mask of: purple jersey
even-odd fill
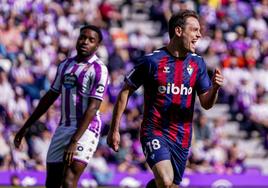
[[[126,78],[126,82],[135,89],[139,88],[142,85],[144,85],[144,116],[141,129],[141,136],[147,136],[152,134],[156,136],[163,136],[180,144],[184,148],[189,148],[192,134],[192,121],[194,109],[195,98],[196,92],[198,95],[207,91],[211,86],[211,82],[207,73],[206,66],[203,58],[195,54],[188,53],[187,57],[184,59],[180,59],[173,56],[164,48],[162,49],[155,51],[151,54],[145,56],[140,59],[140,63],[132,70]]]
[[[103,101],[103,96],[106,89],[107,84],[108,80],[108,71],[105,65],[100,61],[96,55],[93,55],[90,59],[85,62],[77,63],[76,57],[71,58],[67,59],[59,64],[55,80],[50,87],[54,91],[62,94],[61,101],[61,116],[60,125],[69,126],[77,126],[79,121],[82,117],[88,107],[89,98],[95,98]],[[99,121],[99,113],[97,113],[93,121]],[[95,131],[99,132],[101,127],[94,127]],[[92,126],[96,125],[92,123]],[[91,129],[93,127],[88,127]]]

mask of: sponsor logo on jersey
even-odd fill
[[[170,73],[170,67],[166,67],[165,65],[163,72],[166,73]]]
[[[103,93],[105,89],[104,85],[100,84],[97,86],[97,87],[96,91],[101,94],[102,93]]]
[[[165,86],[159,86],[158,88],[158,92],[162,94],[166,94],[183,95],[190,95],[192,92],[192,87],[187,87],[183,85],[185,84],[181,84],[181,86],[177,86],[173,83],[169,83]]]
[[[75,74],[71,73],[67,74],[65,74],[63,80],[63,84],[66,89],[70,89],[76,86],[77,80],[77,78]]]

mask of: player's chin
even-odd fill
[[[84,57],[90,56],[92,54],[88,51],[81,51],[83,50],[79,51],[79,54]]]
[[[192,53],[195,53],[196,52],[195,48],[190,48],[190,50],[188,50]]]

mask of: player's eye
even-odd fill
[[[79,40],[85,40],[87,38],[85,36],[81,35],[80,34]]]
[[[97,40],[94,38],[90,38],[90,42],[93,43]]]

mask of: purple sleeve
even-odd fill
[[[203,59],[203,58],[198,62],[200,62],[199,67],[199,76],[197,80],[197,89],[196,87],[198,95],[202,94],[203,93],[204,93],[209,90],[212,85],[211,81],[208,75],[206,65]]]
[[[100,100],[103,100],[103,97],[105,92],[107,88],[108,82],[108,71],[106,66],[104,65],[96,64],[94,65],[95,71],[95,79],[93,85],[93,86],[90,92],[89,97],[96,98]]]

